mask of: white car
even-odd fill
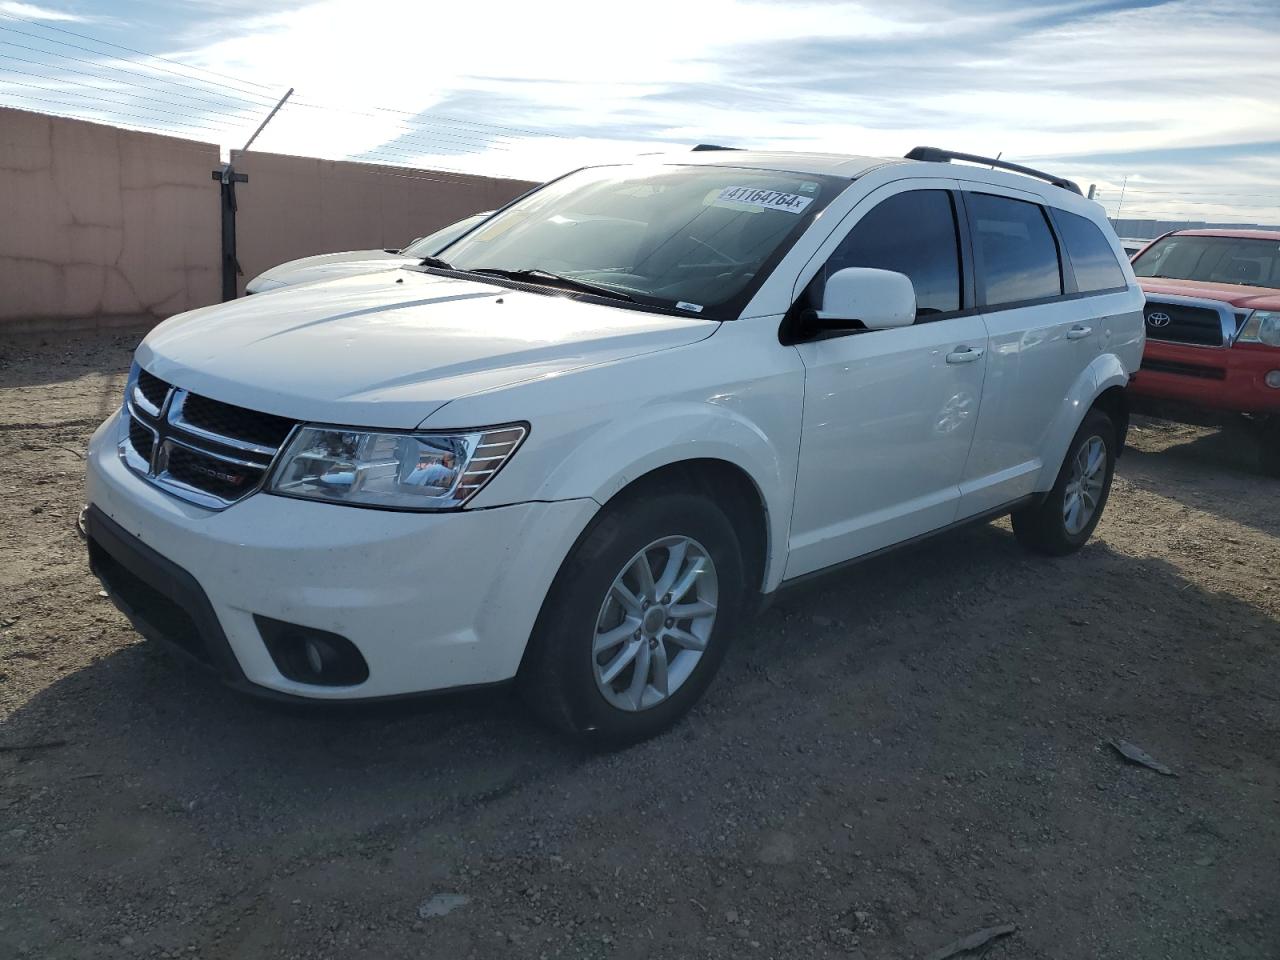
[[[418,263],[424,259],[437,254],[459,237],[491,215],[493,211],[485,211],[460,220],[412,242],[400,250],[365,250],[316,255],[288,261],[261,273],[246,284],[246,294],[255,294],[300,284],[389,270]]]
[[[194,311],[162,323],[139,346],[123,405],[91,439],[85,522],[93,570],[143,634],[168,640],[242,689],[287,699],[360,700],[515,681],[538,713],[566,731],[613,744],[655,734],[689,710],[764,597],[819,572],[961,524],[1011,513],[1018,541],[1039,552],[1062,555],[1082,547],[1099,521],[1128,424],[1124,390],[1142,358],[1144,297],[1102,211],[1066,182],[947,162],[961,156],[921,147],[904,159],[712,151],[580,170],[539,188],[448,249],[449,261],[316,284]]]

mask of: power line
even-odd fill
[[[349,108],[305,102],[299,102],[294,105],[308,109],[331,111],[356,116],[361,116],[398,124],[413,130],[421,129],[436,122],[429,120],[410,121],[398,119],[385,118],[376,113],[354,110]],[[455,139],[485,142],[497,140],[511,140],[511,136],[503,134],[492,134],[481,131],[476,132],[446,128],[450,133],[432,134],[437,136]]]
[[[5,74],[14,74],[46,80],[56,83],[64,83],[63,78],[23,70],[16,68],[0,65],[0,84],[8,82]],[[121,86],[113,87],[100,87],[78,82],[77,86],[67,88],[66,92],[71,96],[85,96],[79,92],[78,88],[111,93],[120,93],[126,96],[131,95],[126,87]],[[186,103],[156,98],[153,93],[148,99],[170,106],[189,109]],[[77,71],[70,68],[63,68],[72,72],[110,83],[120,83],[109,79],[101,77],[82,71]],[[28,63],[32,62],[0,53],[0,58]],[[176,94],[159,88],[157,92],[163,93],[167,97],[184,97],[180,94]],[[223,105],[211,104],[220,108],[216,113],[230,115]],[[215,112],[207,109],[203,109],[203,114],[214,114]],[[143,87],[139,85],[139,89],[155,90],[158,88]],[[188,100],[193,100],[196,98],[184,98]],[[243,107],[241,112],[247,112]],[[19,81],[10,81],[16,83]],[[195,108],[199,110],[203,108]],[[208,103],[212,102],[202,101]]]
[[[172,111],[150,106],[144,103],[134,101],[109,99],[76,92],[69,92],[70,96],[85,100],[91,100],[112,105],[124,106],[137,110],[142,110],[179,118],[185,121],[191,114]],[[13,80],[3,79],[0,83],[14,85],[56,94],[69,93],[64,89],[55,88]],[[187,126],[199,128],[199,124],[187,123]],[[22,94],[13,94],[17,96],[26,96]],[[203,129],[215,129],[205,127]]]
[[[229,103],[238,103],[254,109],[261,109],[262,104],[200,87],[196,87],[159,77],[153,74],[130,70],[97,61],[75,57],[55,51],[46,50],[0,39],[0,44],[31,52],[35,52],[119,73],[129,77],[141,76],[174,86],[197,91],[221,98],[223,102],[194,97],[187,94],[171,94],[177,96],[183,96],[224,108]],[[119,83],[113,78],[74,69],[59,63],[46,63],[42,61],[33,61],[7,54],[2,54],[11,59],[60,70],[77,73],[96,79]],[[131,81],[138,86],[163,92],[171,92],[162,87],[154,87]]]
[[[196,67],[174,60],[70,30],[7,13],[0,13],[0,16],[28,24],[37,28],[54,31],[142,56],[183,67],[190,71],[204,73],[237,83],[245,84],[269,91],[273,90],[271,86],[244,79],[233,77],[203,68]]]
[[[0,25],[0,29],[44,43],[67,47],[140,68],[144,72],[132,71],[96,61],[87,61],[59,52],[17,44],[10,45],[51,56],[55,56],[123,73],[154,78],[154,70],[205,85],[199,87],[173,80],[158,78],[161,82],[251,105],[257,108],[274,105],[274,98],[252,91],[204,80],[161,67],[106,53],[102,51],[6,26]],[[423,116],[423,111],[409,111],[389,107],[373,106],[372,110],[413,119],[397,121],[413,129],[426,126],[450,124],[459,128],[457,134],[469,134],[472,138],[485,137],[509,139],[512,134],[568,139],[552,132],[463,119],[441,114]],[[142,56],[236,82],[234,78],[216,72],[189,66],[180,62],[62,28],[55,28],[0,11],[1,17],[119,49]],[[292,101],[290,105],[310,109],[327,110],[377,118],[378,114],[298,98]],[[271,88],[252,81],[243,81],[266,91]]]
[[[85,60],[62,53],[0,40],[1,44],[85,64],[127,76],[131,85],[181,99],[200,102],[224,111],[233,108],[242,111],[259,110],[267,104],[240,99],[214,90],[206,91],[227,101],[223,103],[203,97],[198,97],[134,80],[134,76],[142,76],[178,87],[205,92],[204,88],[169,80],[103,63]],[[402,131],[418,132],[433,140],[454,142],[472,147],[482,147],[488,149],[506,149],[494,144],[511,139],[505,135],[475,133],[446,127],[441,133],[425,129],[427,121],[419,125],[404,120],[382,117],[378,114],[335,107],[324,107],[314,104],[304,104],[310,109],[339,111],[397,124]],[[120,80],[56,63],[49,63],[18,57],[11,54],[1,54],[11,60],[68,72],[108,83],[123,84]],[[11,72],[57,81],[58,78],[10,67]],[[408,136],[402,132],[398,139],[404,142],[428,145],[420,137]]]
[[[484,150],[507,151],[506,143],[477,137],[465,137],[407,126],[398,132],[393,140],[385,141],[388,145],[385,149],[396,150],[402,146],[419,146],[426,150],[437,151],[441,149],[451,149],[462,153],[477,152]]]
[[[137,119],[154,123],[163,122],[154,117],[139,117],[135,114],[112,110],[109,117],[93,117],[87,121],[104,125],[137,128],[164,135],[179,140],[185,139],[177,133],[173,127],[162,128],[136,123]],[[53,100],[0,90],[0,96],[54,105],[66,111],[67,107],[64,101]],[[45,110],[33,110],[24,107],[20,104],[16,109],[24,109],[34,114],[56,116],[67,119],[85,121],[85,117],[70,113]],[[199,129],[221,134],[227,132],[226,128],[215,128],[197,124],[188,123],[177,129]],[[89,112],[105,114],[109,112],[92,106],[85,108]],[[124,118],[123,122],[117,122],[116,117]]]
[[[142,67],[146,70],[169,73],[187,80],[198,80],[166,68],[142,63],[138,61],[120,57],[87,47],[31,33],[7,26],[0,25],[0,29],[46,43],[69,47],[103,57]],[[233,90],[242,99],[249,97],[258,97],[263,101],[255,104],[260,107],[273,105],[274,101],[268,95],[226,87],[222,84],[215,84],[209,81],[197,81],[213,87],[222,87]],[[0,17],[11,17],[7,14],[0,13]],[[166,81],[172,83],[177,81]]]
[[[563,139],[570,139],[564,136],[547,131],[543,131],[493,124],[477,121],[462,120],[441,114],[434,114],[440,120],[458,124],[484,127],[512,132]],[[375,109],[385,112],[400,114],[411,116],[417,116],[411,111],[407,111],[385,107],[375,107]]]

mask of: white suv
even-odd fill
[[[969,521],[1011,513],[1018,540],[1037,551],[1062,555],[1083,545],[1099,520],[1128,424],[1123,391],[1143,353],[1142,293],[1102,210],[1062,179],[949,163],[971,157],[920,147],[903,159],[716,151],[580,170],[541,187],[420,266],[322,283],[191,312],[158,326],[138,348],[123,407],[91,439],[85,524],[93,569],[142,633],[166,639],[240,688],[283,698],[376,699],[514,680],[541,715],[571,732],[617,743],[650,735],[672,723],[702,695],[736,633],[768,594],[818,572]]]

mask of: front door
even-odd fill
[[[945,189],[907,189],[895,184],[871,196],[848,217],[856,221],[804,293],[815,307],[826,275],[842,267],[863,266],[899,271],[912,278],[917,297],[917,320],[913,326],[886,330],[860,330],[813,340],[797,346],[806,369],[802,433],[786,578],[792,578],[927,533],[952,522],[957,516],[959,486],[969,452],[983,388],[987,339],[982,319],[966,307],[953,193]]]

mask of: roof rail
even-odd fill
[[[999,159],[923,146],[917,146],[907,153],[904,158],[913,160],[929,162],[948,162],[958,160],[981,164],[1006,170],[1044,181],[1083,196],[1081,189],[1074,181],[1031,168]]]
[[[718,151],[729,151],[740,150],[743,148],[732,147],[713,144],[698,144],[691,148],[691,152]]]

